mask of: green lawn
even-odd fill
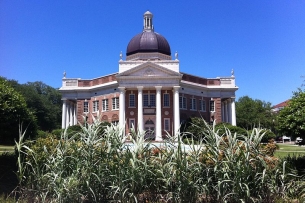
[[[278,143],[279,148],[280,149],[276,150],[275,155],[276,157],[281,158],[286,156],[295,154],[296,155],[301,155],[305,156],[305,148],[303,145],[302,147],[297,145],[285,143],[286,144]]]

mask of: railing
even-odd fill
[[[62,87],[77,87],[78,85],[78,79],[62,79]]]

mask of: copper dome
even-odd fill
[[[169,44],[165,38],[161,35],[155,32],[145,32],[145,31],[139,34],[138,34],[131,39],[127,47],[127,51],[126,55],[128,56],[133,54],[138,53],[157,52],[171,56],[171,52]]]

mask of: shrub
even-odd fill
[[[287,197],[287,191],[294,190],[285,171],[285,161],[281,167],[275,168],[276,160],[262,149],[260,143],[263,136],[260,129],[254,129],[248,136],[231,133],[228,129],[223,135],[217,132],[215,124],[211,126],[204,122],[202,140],[196,145],[185,146],[182,142],[182,136],[178,135],[169,139],[161,145],[145,142],[143,133],[132,131],[129,144],[124,143],[126,138],[119,126],[106,126],[100,135],[101,122],[95,120],[93,124],[81,126],[82,131],[77,133],[78,137],[68,135],[67,130],[62,133],[61,140],[49,138],[39,140],[33,145],[21,142],[17,143],[18,154],[26,154],[26,162],[19,162],[19,175],[24,193],[32,195],[39,202],[146,202],[222,202],[271,202],[278,197]]]
[[[198,140],[202,138],[205,134],[208,129],[203,119],[198,117],[189,117],[186,122],[183,123],[180,129],[181,133],[181,135],[182,133],[184,138],[190,138],[196,140]]]
[[[220,135],[222,135],[226,134],[226,130],[224,129],[228,129],[231,133],[237,133],[237,135],[247,135],[247,130],[244,129],[237,126],[234,126],[228,123],[220,123],[216,125],[215,128],[217,130]]]
[[[268,143],[270,140],[274,139],[273,140],[277,137],[276,136],[271,130],[267,129],[264,129],[260,132],[263,133],[264,133],[264,135],[262,139],[263,144],[264,143]]]

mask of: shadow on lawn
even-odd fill
[[[15,153],[5,153],[7,152],[0,154],[0,196],[2,196],[6,197],[17,187],[18,183],[17,174],[16,176],[17,168],[17,157],[13,154]]]

